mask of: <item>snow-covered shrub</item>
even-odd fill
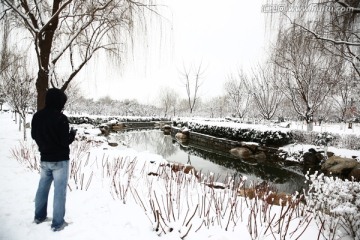
[[[29,169],[36,172],[40,173],[40,156],[37,149],[37,146],[32,142],[21,141],[18,146],[13,147],[11,150],[12,157],[18,161],[20,163],[24,165]]]
[[[312,132],[314,131],[309,132],[301,130],[291,130],[292,136],[293,136],[293,140],[298,143],[309,144],[310,144],[314,143],[317,138],[318,134],[317,132]]]
[[[348,134],[346,135],[342,135],[338,140],[336,146],[339,147],[356,150],[360,150],[360,143],[359,145],[360,140],[360,136],[358,135],[352,134]]]
[[[89,164],[90,151],[91,147],[99,146],[99,143],[93,141],[89,141],[84,138],[83,140],[77,140],[73,142],[70,146],[70,171],[69,182],[68,186],[70,190],[77,189],[84,190],[88,190],[91,182],[94,170],[91,169],[93,165],[96,166],[96,164]],[[41,167],[40,166],[40,155],[37,148],[36,144],[33,142],[20,142],[19,146],[15,146],[11,151],[12,157],[27,168],[40,174]]]
[[[267,132],[263,132],[261,136],[261,143],[265,144],[266,145],[275,145],[279,146],[288,144],[292,139],[292,134],[288,132],[276,131],[265,131]]]
[[[220,138],[225,138],[230,140],[239,141],[248,141],[255,142],[270,146],[282,146],[288,144],[292,141],[292,135],[290,132],[286,132],[271,130],[264,131],[251,128],[243,128],[227,126],[221,126],[203,123],[188,121],[185,122],[177,120],[179,121],[173,121],[174,126],[184,126],[188,127],[191,131],[203,134],[209,135]]]
[[[322,229],[322,233],[326,239],[351,239],[360,240],[360,182],[350,181],[332,177],[327,177],[322,174],[316,173],[312,175],[305,175],[310,184],[309,189],[305,195],[308,210],[313,212],[318,222]]]
[[[314,132],[310,132],[298,130],[292,130],[291,132],[294,142],[300,143],[304,144],[321,145],[325,146],[325,144],[329,144],[334,147],[341,148],[356,150],[360,150],[360,145],[358,144],[360,141],[360,136],[355,134],[341,134],[324,132],[322,133]]]
[[[327,132],[323,132],[318,134],[316,139],[315,140],[315,145],[320,146],[327,146],[333,141],[334,137],[333,135]]]

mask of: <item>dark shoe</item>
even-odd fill
[[[68,227],[68,223],[64,221],[64,223],[59,227],[54,227],[50,228],[53,229],[51,230],[55,232],[63,230],[67,225]]]
[[[47,218],[43,219],[34,219],[34,221],[32,221],[36,224],[39,224],[47,220]]]

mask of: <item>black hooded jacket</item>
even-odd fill
[[[67,160],[69,160],[69,145],[74,141],[75,135],[73,132],[69,132],[69,125],[68,118],[61,112],[66,102],[67,98],[65,94],[61,90],[54,88],[48,90],[45,102],[45,108],[35,113],[32,120],[31,135],[38,145],[41,156],[41,161],[52,162]]]

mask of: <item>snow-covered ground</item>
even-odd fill
[[[242,239],[280,239],[286,234],[285,239],[317,239],[319,227],[310,215],[302,217],[292,211],[285,212],[283,208],[276,206],[271,207],[253,200],[246,200],[228,189],[222,190],[210,188],[201,183],[193,176],[180,173],[174,174],[162,165],[167,162],[156,154],[136,152],[132,149],[113,150],[102,145],[98,146],[81,145],[75,142],[72,151],[78,161],[73,163],[77,163],[81,172],[73,171],[74,176],[70,179],[65,220],[70,223],[63,231],[54,233],[50,229],[51,221],[37,225],[33,223],[34,197],[39,177],[37,172],[26,167],[27,163],[20,163],[13,158],[11,152],[19,146],[22,136],[12,120],[10,113],[0,113],[0,193],[0,239],[13,240],[64,239],[68,240],[123,239],[129,240],[136,239],[197,239],[219,240]],[[50,219],[52,215],[52,193],[51,191],[48,209]],[[159,176],[149,175],[149,173],[159,173]],[[338,151],[346,155],[347,151]],[[284,218],[278,218],[282,213]],[[319,239],[325,239],[321,234]],[[229,178],[230,188],[232,183]]]
[[[30,240],[47,239],[72,239],[76,240],[89,239],[158,239],[157,235],[152,229],[149,221],[140,207],[132,202],[125,204],[118,200],[114,200],[111,195],[109,189],[109,185],[104,186],[100,183],[92,182],[91,188],[87,191],[76,190],[68,191],[67,199],[66,220],[70,225],[61,232],[55,233],[50,230],[50,226],[51,222],[47,222],[37,225],[33,223],[34,209],[34,199],[39,177],[38,173],[25,168],[25,166],[17,162],[11,155],[11,150],[14,146],[18,146],[19,142],[22,138],[22,134],[17,130],[17,126],[13,121],[10,113],[0,113],[0,153],[1,157],[0,166],[0,189],[1,194],[0,199],[0,239],[7,240],[21,240],[26,239]],[[52,193],[51,191],[48,209],[50,219],[52,214]],[[123,152],[121,154],[130,156],[135,154],[129,151],[128,153]]]

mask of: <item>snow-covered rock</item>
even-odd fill
[[[342,176],[346,175],[346,172],[350,172],[352,169],[360,167],[360,163],[358,162],[354,159],[348,158],[344,158],[337,156],[333,156],[328,159],[325,162],[321,167],[322,171],[328,174],[336,175],[338,176]]]

